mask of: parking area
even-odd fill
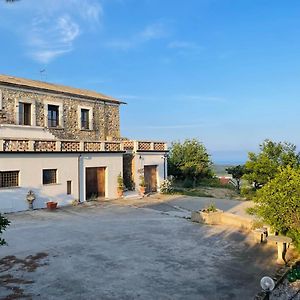
[[[254,244],[251,237],[227,227],[219,226],[207,226],[192,223],[186,219],[170,215],[159,209],[131,207],[107,203],[85,207],[70,207],[51,212],[43,210],[7,215],[12,223],[4,235],[9,245],[1,248],[0,274],[2,279],[1,283],[0,298],[4,299],[12,294],[27,295],[33,299],[187,299],[251,299],[259,289],[259,281],[262,276],[272,274],[276,267],[274,263],[277,251],[265,245]]]

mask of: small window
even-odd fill
[[[44,169],[43,172],[43,183],[44,185],[49,184],[53,184],[57,183],[57,170],[55,169]]]
[[[19,125],[31,125],[31,104],[28,103],[24,103],[20,102],[19,105]]]
[[[70,195],[72,192],[72,181],[67,181],[67,195]]]
[[[48,105],[48,127],[58,127],[59,125],[59,106],[55,105]]]
[[[81,109],[81,129],[89,129],[89,110],[87,109]]]
[[[0,172],[0,187],[15,187],[19,186],[19,171],[3,171],[5,172]]]

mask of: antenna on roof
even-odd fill
[[[42,81],[45,81],[46,79],[46,69],[41,69],[40,72],[40,77]]]

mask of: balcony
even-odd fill
[[[131,140],[119,141],[85,141],[63,140],[50,140],[30,139],[6,138],[2,138],[0,141],[0,152],[70,152],[167,152],[167,144],[164,142],[136,141]]]

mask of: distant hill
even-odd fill
[[[217,177],[218,176],[231,176],[226,172],[226,168],[227,168],[235,165],[231,164],[213,164],[213,169]]]

